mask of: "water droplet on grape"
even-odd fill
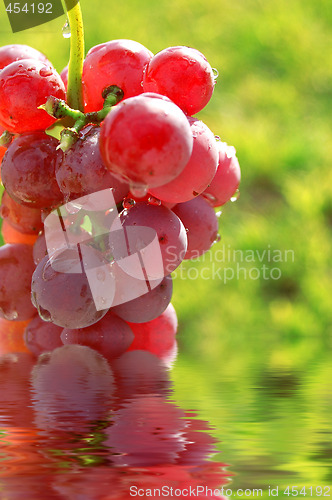
[[[71,31],[68,19],[67,19],[65,23],[62,28],[62,34],[64,38],[70,38],[71,36]]]
[[[220,242],[221,238],[221,236],[218,232],[217,234],[213,241],[213,245],[219,242]]]
[[[16,320],[18,318],[18,314],[17,311],[13,310],[5,313],[3,312],[5,319],[11,321]]]
[[[216,211],[216,217],[219,218],[220,218],[221,214],[222,216],[222,211],[218,211],[217,213]]]
[[[209,193],[202,193],[202,196],[208,201],[212,202],[213,203],[217,201],[215,200],[217,200],[215,196]]]
[[[48,322],[52,320],[52,318],[51,313],[47,310],[43,308],[39,305],[38,307],[38,311],[39,315],[44,321],[48,321]]]
[[[186,233],[190,232],[189,231],[189,229],[187,228],[185,228]]]
[[[146,196],[148,190],[148,186],[143,184],[130,183],[130,190],[134,197],[135,196],[137,198],[142,198]]]
[[[53,72],[51,68],[49,67],[45,67],[40,69],[39,74],[40,76],[45,77],[51,76]]]
[[[212,68],[213,76],[214,76],[214,80],[216,80],[218,78],[219,74],[218,70],[216,68]]]
[[[232,197],[231,197],[230,201],[233,202],[237,201],[238,200],[240,196],[240,192],[238,188]]]
[[[73,215],[77,213],[81,210],[82,206],[80,205],[82,204],[76,203],[73,201],[71,202],[67,202],[65,206],[66,209],[68,213]]]
[[[134,199],[130,198],[124,198],[122,204],[124,209],[129,209],[134,206],[135,206],[136,203]]]
[[[221,140],[220,136],[216,135],[214,136],[215,138],[215,140],[219,142],[220,140],[221,142]]]
[[[154,205],[156,206],[160,206],[162,201],[157,198],[153,196],[150,196],[148,199],[148,204]]]

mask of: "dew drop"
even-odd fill
[[[185,232],[188,233],[189,231],[189,229],[187,228],[185,228]]]
[[[213,244],[215,244],[221,241],[221,236],[218,232],[216,236],[214,239]]]
[[[127,210],[133,207],[136,203],[134,199],[127,197],[125,199],[124,197],[122,204],[124,209],[128,209]]]
[[[217,201],[216,197],[210,193],[208,193],[204,192],[203,194],[202,192],[202,195],[206,200],[211,202],[212,203],[213,203]]]
[[[16,310],[10,310],[12,311],[4,312],[3,311],[5,319],[11,321],[16,320],[18,318],[18,314]]]
[[[130,183],[130,192],[137,198],[142,198],[146,196],[148,190],[148,186],[143,184]]]
[[[51,76],[53,72],[51,68],[49,67],[45,67],[40,69],[39,74],[40,76],[45,77]]]
[[[240,196],[240,192],[238,188],[232,197],[231,197],[230,201],[233,202],[237,201],[238,200]]]
[[[52,320],[52,318],[51,313],[47,310],[43,308],[39,305],[38,307],[38,311],[39,315],[43,320],[48,322]]]
[[[212,68],[213,76],[215,81],[218,77],[219,75],[219,74],[218,70],[216,68]]]
[[[160,206],[162,201],[157,198],[153,196],[149,196],[148,200],[148,204],[154,205],[156,206]]]
[[[217,142],[221,141],[221,140],[220,136],[216,135],[214,137]]]
[[[62,28],[62,34],[64,38],[70,38],[71,36],[71,31],[68,19],[67,19],[65,23]]]
[[[221,217],[222,213],[222,211],[218,211],[217,213],[216,211],[216,217],[219,218]]]

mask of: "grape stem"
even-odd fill
[[[14,136],[15,135],[11,133],[6,130],[5,130],[0,137],[0,146],[8,147],[12,140]]]
[[[71,107],[80,111],[84,111],[84,106],[82,84],[82,76],[84,56],[84,32],[82,14],[79,1],[77,0],[64,0],[66,9],[71,33],[70,42],[70,55],[68,69],[67,104]]]
[[[70,118],[74,123],[72,127],[63,129],[61,133],[61,140],[58,149],[67,150],[76,142],[79,136],[79,132],[88,124],[98,124],[103,121],[113,106],[117,104],[123,97],[123,92],[119,87],[112,85],[103,90],[104,103],[102,109],[96,112],[84,113],[82,111],[72,108],[63,100],[50,96],[44,105],[40,105],[38,109],[42,109],[55,118],[60,119]]]

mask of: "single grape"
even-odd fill
[[[61,162],[57,165],[56,172],[56,178],[59,186],[66,199],[73,199],[108,188],[113,188],[112,192],[114,197],[115,203],[120,203],[127,194],[129,190],[128,184],[115,177],[106,167],[101,157],[99,149],[99,144],[100,128],[95,126],[88,126],[81,131],[79,139],[70,149],[65,152]]]
[[[142,323],[153,320],[162,314],[170,302],[173,288],[171,276],[166,276],[159,284],[146,293],[134,299],[111,308],[114,313],[126,321],[134,323]]]
[[[154,354],[163,360],[163,359],[168,357],[169,353],[173,351],[178,326],[178,322],[176,312],[172,304],[170,303],[162,314],[150,321],[142,323],[129,323],[130,326],[134,334],[134,339],[129,349],[127,350],[132,350],[141,349],[146,350]]]
[[[145,72],[143,82],[143,88],[144,92],[154,92],[167,96],[184,111],[187,115],[193,115],[203,109],[209,101],[213,93],[215,83],[215,79],[212,68],[203,54],[193,48],[182,46],[176,46],[167,48],[156,54],[151,60]]]
[[[202,194],[210,203],[212,206],[216,207],[221,206],[228,202],[235,194],[239,186],[241,178],[241,172],[239,163],[236,154],[235,148],[226,144],[225,142],[217,142],[219,150],[219,162],[216,174],[209,185]]]
[[[18,137],[11,143],[3,160],[1,168],[2,181],[10,197],[17,202],[29,207],[41,209],[58,205],[63,202],[63,196],[56,181],[55,174],[55,169],[62,156],[62,150],[56,150],[59,143],[57,139],[48,135],[41,131],[26,133]]]
[[[113,172],[128,180],[132,187],[156,187],[171,181],[183,170],[190,157],[193,146],[193,139],[189,123],[185,115],[176,105],[166,98],[152,94],[142,94],[119,103],[106,117],[101,128],[100,143],[101,153],[107,167]]]
[[[51,65],[50,61],[47,58],[44,54],[34,48],[27,45],[17,44],[11,44],[0,47],[0,69],[2,69],[13,62],[18,61],[24,59],[31,59],[38,60]]]
[[[193,136],[193,148],[191,156],[185,167],[179,175],[170,182],[161,186],[150,189],[150,193],[157,198],[170,203],[179,203],[187,201],[194,198],[204,191],[212,180],[216,172],[218,164],[218,149],[214,135],[211,131],[202,121],[189,117],[189,122]]]
[[[6,244],[20,243],[29,245],[33,246],[37,240],[38,234],[28,234],[15,230],[6,220],[2,220],[1,232],[3,239]]]
[[[135,96],[143,92],[141,84],[143,77],[143,73],[148,63],[153,55],[149,50],[139,43],[135,41],[123,39],[110,41],[96,46],[89,50],[84,61],[82,78],[86,112],[96,111],[102,108],[103,104],[102,93],[103,89],[111,85],[116,85],[122,89],[124,93],[124,99]]]
[[[48,322],[43,321],[38,315],[30,321],[25,330],[24,337],[25,344],[31,353],[38,357],[41,354],[45,352],[49,352],[63,345],[60,336],[63,330],[63,328]]]
[[[60,99],[65,99],[65,88],[60,76],[52,66],[41,61],[30,59],[26,59],[14,62],[5,67],[0,73],[0,125],[10,132],[19,133],[27,132],[37,130],[44,130],[56,120],[43,110],[37,107],[46,103],[47,98],[51,95]]]
[[[124,210],[120,215],[121,226],[130,238],[130,227],[136,227],[139,232],[136,239],[132,239],[130,250],[132,254],[143,250],[147,247],[151,240],[151,236],[149,231],[145,231],[144,228],[152,228],[156,233],[158,240],[158,251],[161,255],[163,269],[161,274],[158,270],[158,254],[154,253],[149,261],[144,263],[151,268],[154,263],[156,264],[155,279],[166,276],[175,270],[182,261],[187,249],[187,237],[185,229],[181,221],[175,213],[162,205],[158,206],[150,204],[146,202],[139,202],[128,210]],[[121,247],[116,237],[118,232],[113,232],[111,227],[110,240],[110,244],[117,260],[117,252],[119,252],[119,257],[125,257],[121,253]],[[139,230],[142,226],[142,231]],[[149,273],[148,276],[153,275]]]
[[[31,278],[35,267],[32,255],[32,247],[24,244],[6,244],[0,248],[0,316],[4,319],[22,321],[32,318],[37,313],[31,302],[30,290]]]
[[[74,329],[64,329],[62,332],[61,337],[63,344],[78,344],[88,346],[99,352],[107,359],[112,359],[122,355],[131,344],[134,337],[132,330],[126,322],[109,311],[106,315],[95,324],[86,328]]]
[[[210,249],[213,244],[217,239],[218,233],[218,219],[213,208],[211,206],[201,195],[193,200],[176,205],[172,210],[180,219],[187,230],[188,246],[184,259],[191,259],[196,258]]]
[[[78,255],[77,249],[68,249],[51,259],[47,256],[42,259],[37,266],[32,278],[31,291],[33,303],[38,310],[40,317],[46,321],[50,321],[59,326],[66,328],[84,328],[97,322],[106,314],[107,310],[97,310],[95,305],[86,274],[82,272],[77,272],[77,267],[81,265]],[[62,264],[68,266],[68,272],[58,272],[52,266],[60,265]]]
[[[5,220],[15,229],[20,232],[30,234],[38,234],[42,230],[43,226],[41,219],[41,211],[38,209],[26,207],[16,202],[10,197],[6,191],[4,191],[1,200],[0,213],[1,217]]]

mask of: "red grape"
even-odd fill
[[[114,313],[126,321],[134,323],[144,323],[152,320],[158,317],[167,307],[171,299],[173,289],[171,276],[166,276],[159,284],[146,293],[134,299],[111,308]]]
[[[30,352],[31,352],[37,357],[44,352],[48,352],[54,350],[54,349],[63,345],[60,336],[63,329],[60,327],[49,322],[45,322],[38,315],[34,318],[33,318],[27,326],[24,333],[24,341]]]
[[[196,258],[206,252],[213,244],[216,240],[218,235],[218,220],[213,208],[211,206],[203,197],[199,196],[193,200],[183,203],[178,204],[172,209],[182,222],[187,230],[188,246],[184,259],[189,259]]]
[[[144,74],[143,86],[144,92],[155,92],[167,96],[184,111],[187,115],[193,115],[203,109],[209,101],[212,95],[214,89],[215,79],[212,68],[203,54],[193,48],[182,46],[176,46],[167,48],[156,54],[151,60]]]
[[[56,181],[55,174],[55,170],[57,163],[61,160],[62,150],[55,150],[59,142],[53,137],[46,135],[42,130],[30,133],[26,133],[18,137],[11,143],[3,160],[1,169],[2,175],[2,181],[10,197],[19,203],[30,207],[39,208],[47,208],[61,204],[63,200],[63,196]]]
[[[155,273],[155,279],[166,276],[175,270],[182,261],[187,249],[187,238],[185,229],[179,218],[170,210],[162,205],[158,206],[149,204],[145,202],[139,202],[128,210],[124,210],[120,215],[122,226],[127,232],[129,227],[133,226],[145,228],[151,228],[156,232],[159,244],[163,266],[163,274],[159,274],[158,268]],[[140,251],[150,243],[150,232],[145,233],[144,228],[141,235],[139,232],[140,238],[134,241],[132,246],[136,247],[136,251]],[[110,238],[111,244],[115,236],[113,231],[111,230]],[[115,252],[120,252],[120,247],[113,244]],[[157,263],[158,254],[153,257],[157,267]]]
[[[38,235],[36,234],[28,234],[20,232],[15,229],[5,220],[2,221],[1,231],[4,242],[8,244],[17,243],[27,244],[32,246],[36,242]]]
[[[106,117],[102,125],[100,140],[101,153],[107,167],[115,173],[129,180],[132,185],[155,187],[162,185],[176,177],[182,171],[189,159],[193,148],[193,140],[191,130],[187,118],[177,106],[166,98],[151,94],[142,94],[119,103]]]
[[[10,197],[6,191],[4,191],[1,201],[0,213],[1,217],[5,220],[15,229],[23,233],[32,234],[38,234],[42,230],[43,226],[41,219],[41,211],[38,209],[26,207],[16,202]]]
[[[38,236],[33,246],[33,258],[36,266],[48,253],[45,236],[45,234],[43,233],[39,235]]]
[[[13,44],[0,47],[0,69],[2,69],[13,62],[18,61],[24,59],[32,59],[41,61],[50,65],[51,64],[45,55],[39,51],[27,45],[17,44]]]
[[[131,344],[134,336],[131,328],[126,322],[109,311],[106,315],[95,324],[86,328],[74,329],[64,329],[61,335],[61,337],[63,344],[78,344],[88,346],[98,351],[107,359],[112,359],[121,355],[122,355]]]
[[[191,156],[186,166],[178,176],[170,182],[159,187],[150,189],[150,193],[154,196],[166,202],[178,203],[188,201],[194,198],[206,189],[216,173],[218,162],[218,149],[214,135],[208,127],[201,121],[190,117],[189,120],[193,137],[193,148]]]
[[[21,321],[32,318],[37,313],[31,302],[30,290],[31,278],[35,267],[32,255],[32,246],[21,244],[6,244],[0,248],[0,316],[4,319]]]
[[[135,336],[133,342],[128,350],[132,350],[141,349],[146,350],[156,355],[162,359],[166,356],[173,350],[178,324],[176,312],[172,304],[170,303],[163,313],[153,320],[143,323],[129,323]]]
[[[60,76],[64,84],[65,88],[66,89],[67,89],[68,81],[68,65],[61,71]]]
[[[103,104],[102,93],[103,89],[111,85],[116,85],[123,90],[125,99],[142,93],[143,91],[141,83],[143,79],[143,73],[145,68],[153,55],[149,50],[139,43],[135,41],[123,39],[109,41],[91,48],[87,54],[83,67],[83,75],[82,79],[85,99],[85,112],[96,111],[102,108]]]
[[[37,308],[40,316],[46,321],[51,321],[55,324],[64,328],[83,328],[95,323],[105,315],[108,310],[97,310],[92,295],[87,277],[85,273],[77,273],[77,268],[81,263],[78,259],[78,254],[77,249],[68,249],[51,259],[47,256],[42,259],[37,266],[32,278],[31,290],[33,302]],[[60,263],[68,266],[68,272],[59,272],[54,269]]]
[[[219,152],[219,162],[217,171],[209,186],[205,190],[202,194],[211,204],[212,206],[216,207],[221,206],[230,200],[235,194],[239,186],[241,178],[241,171],[234,147],[228,145],[224,142],[218,142]]]
[[[43,110],[37,108],[46,102],[47,98],[51,95],[60,99],[65,99],[65,90],[64,85],[60,77],[53,67],[41,61],[30,59],[23,60],[14,62],[5,67],[0,73],[0,124],[6,129],[11,132],[20,133],[36,130],[44,130],[56,120]]]
[[[128,184],[117,179],[106,167],[101,157],[99,149],[99,142],[100,128],[89,126],[81,131],[79,139],[70,149],[66,151],[61,162],[57,165],[56,172],[56,178],[59,186],[66,199],[73,199],[108,188],[113,188],[112,192],[116,203],[120,203],[127,194],[129,190]]]

